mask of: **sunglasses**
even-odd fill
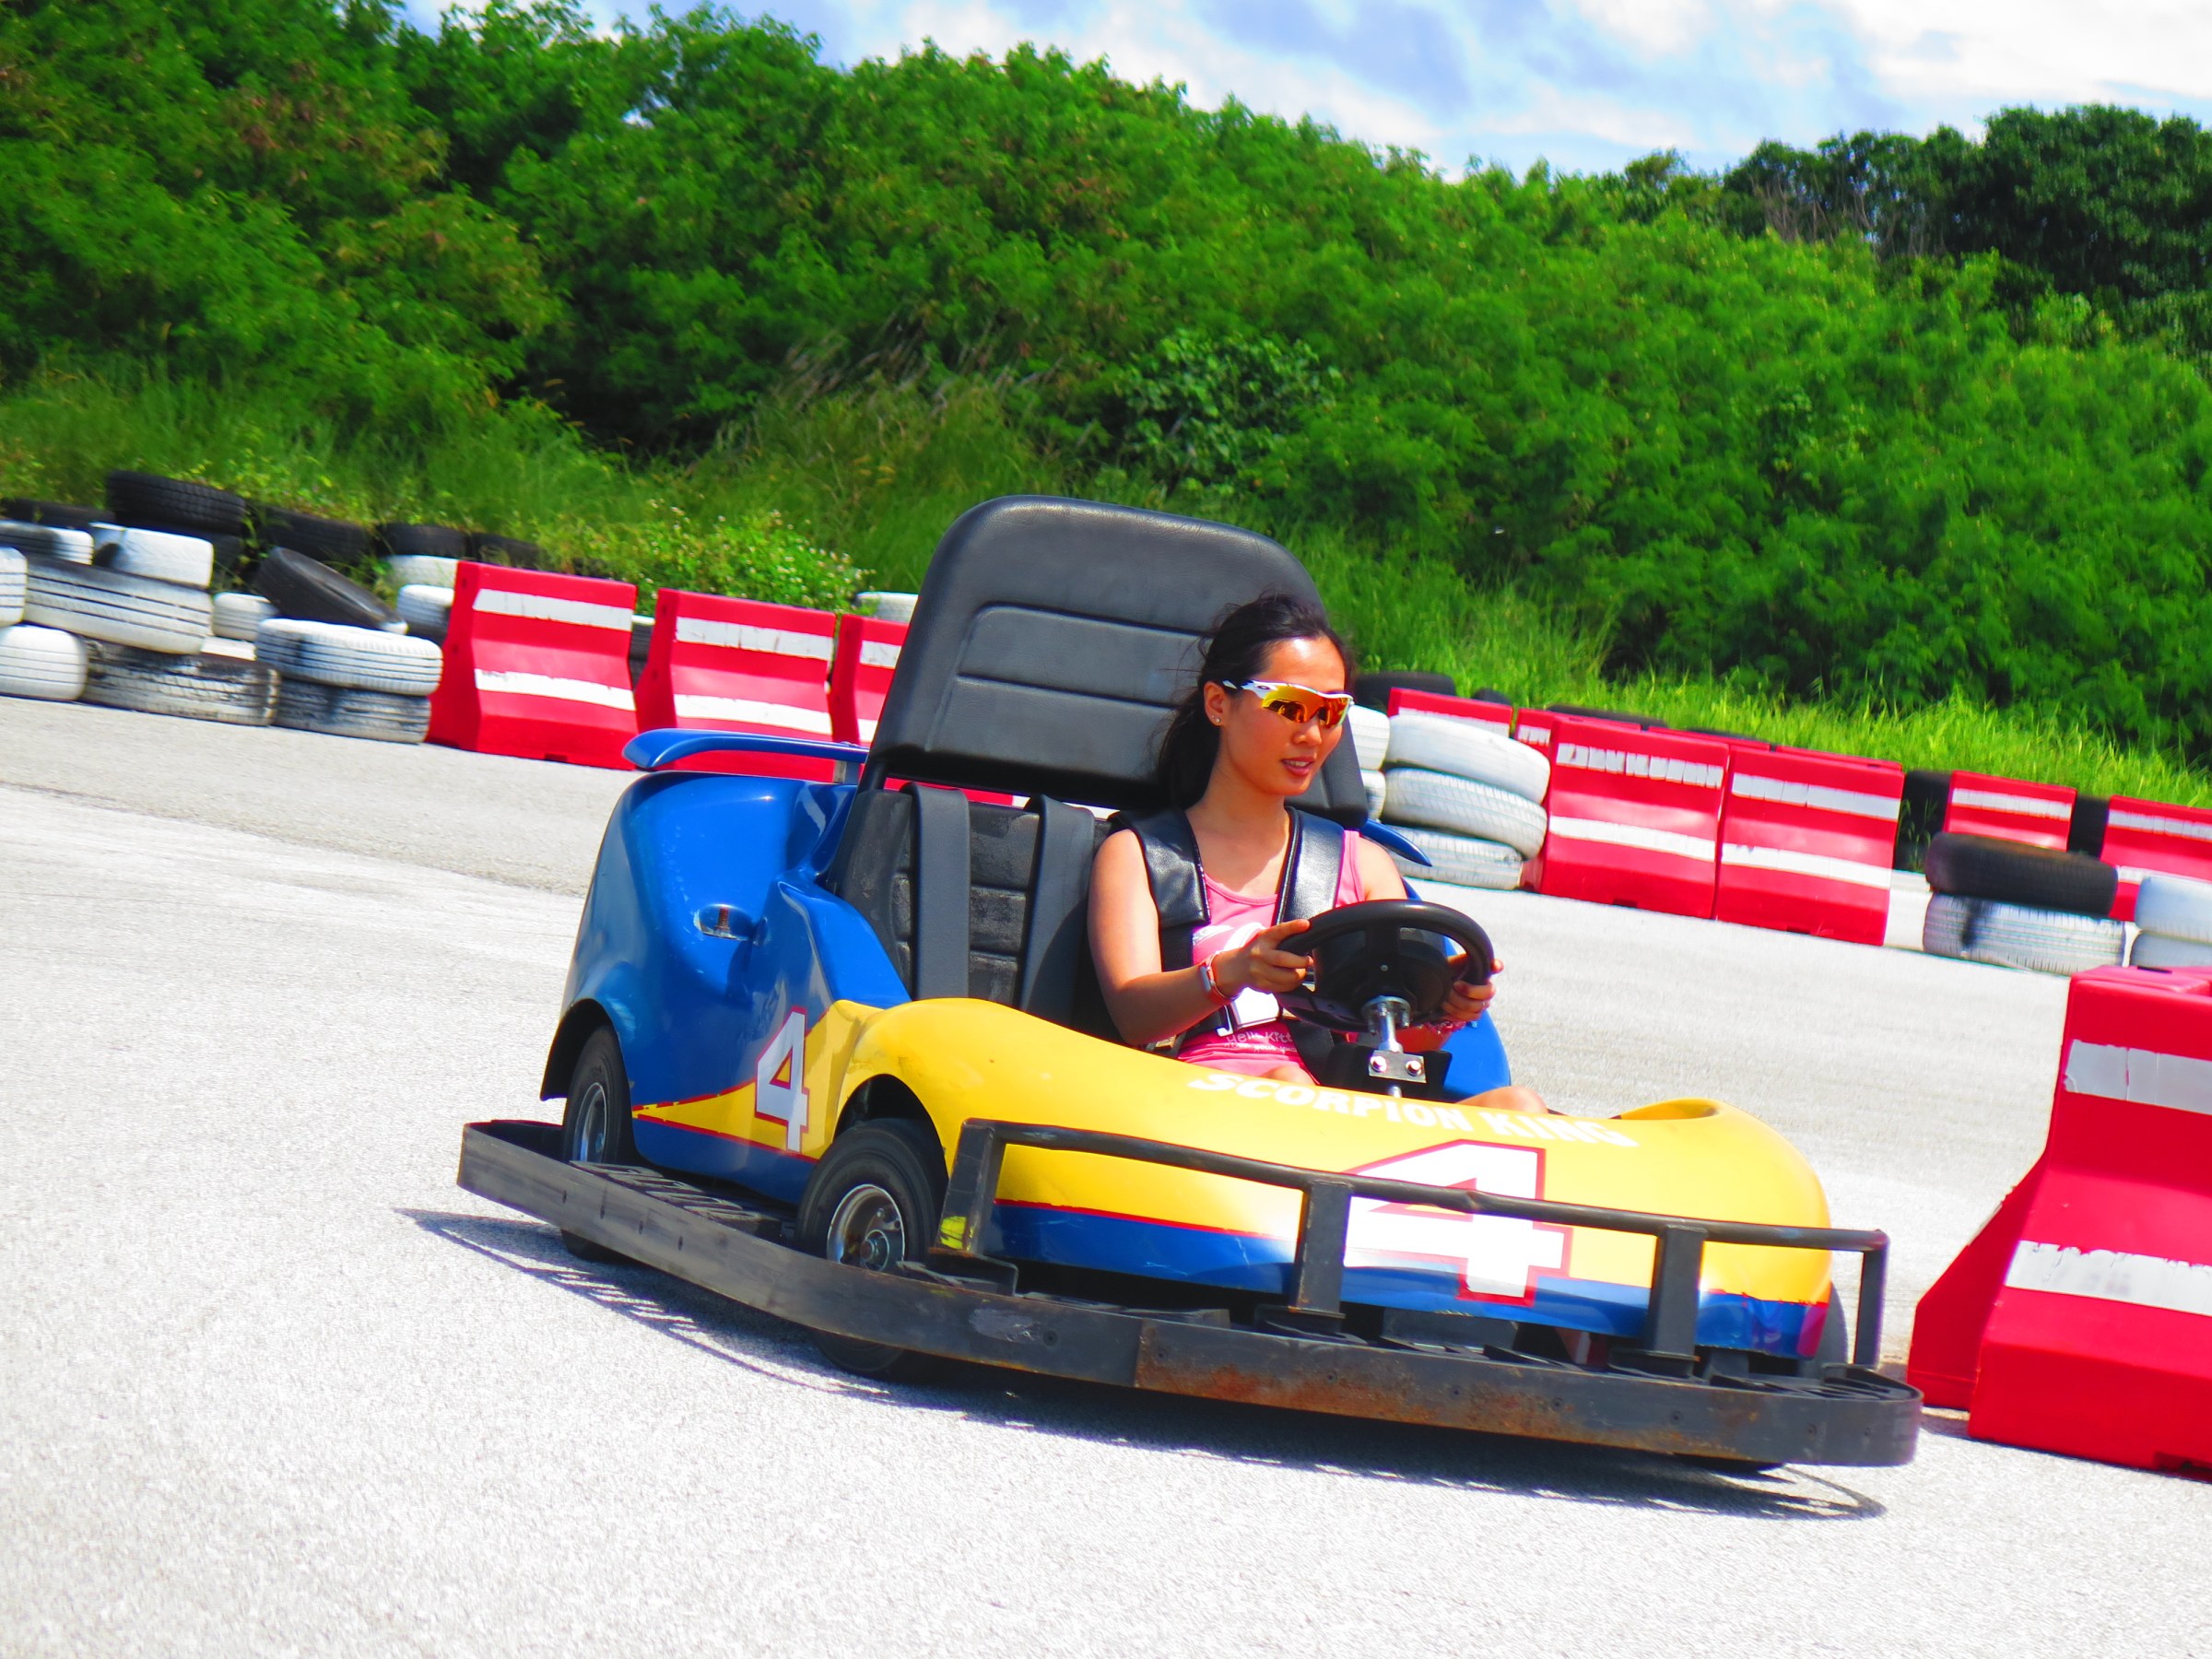
[[[1253,680],[1236,685],[1232,689],[1249,691],[1258,697],[1262,707],[1276,713],[1295,725],[1316,720],[1324,730],[1332,729],[1343,721],[1354,700],[1350,693],[1324,693],[1298,684]]]

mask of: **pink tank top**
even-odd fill
[[[1190,1036],[1177,1048],[1176,1058],[1194,1064],[1257,1077],[1286,1065],[1303,1070],[1289,1022],[1273,994],[1247,988],[1228,1007],[1233,1028],[1226,1031],[1203,1031]],[[1219,951],[1240,947],[1273,923],[1277,896],[1275,890],[1253,896],[1226,888],[1207,875],[1204,882],[1209,920],[1192,934],[1192,961],[1202,961]],[[1336,908],[1364,900],[1365,894],[1359,871],[1359,835],[1348,830],[1344,833],[1342,861],[1334,903]]]

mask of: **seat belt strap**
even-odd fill
[[[1285,875],[1280,886],[1276,922],[1314,918],[1335,907],[1345,853],[1344,829],[1333,820],[1292,807],[1292,834],[1285,859]]]
[[[1088,947],[1087,898],[1096,841],[1095,818],[1082,808],[1038,795],[1030,808],[1039,816],[1037,853],[1029,900],[1017,1007],[1047,1018],[1063,1020],[1071,1014],[1082,955]]]
[[[916,844],[914,893],[915,912],[913,994],[917,998],[964,997],[970,993],[971,834],[968,799],[960,791],[910,784],[915,804]]]
[[[1192,938],[1208,916],[1199,850],[1186,816],[1181,810],[1168,809],[1140,816],[1121,815],[1114,819],[1114,827],[1130,829],[1138,839],[1160,928],[1162,968],[1173,971],[1193,966]]]

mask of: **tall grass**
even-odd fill
[[[1559,701],[1600,705],[1791,745],[2064,783],[2097,793],[2212,806],[2212,778],[2177,756],[2122,747],[2062,711],[1986,708],[1963,699],[1908,709],[1859,701],[1788,702],[1712,677],[1608,677],[1604,638],[1508,589],[1473,589],[1445,564],[1372,547],[1341,526],[1274,522],[1263,501],[1182,494],[1039,445],[1010,418],[1005,382],[954,376],[834,382],[803,373],[700,457],[684,462],[622,455],[594,447],[539,405],[511,401],[440,430],[397,434],[343,429],[327,418],[248,389],[143,378],[53,374],[0,394],[0,493],[98,502],[110,467],[135,467],[220,484],[261,500],[359,519],[450,523],[538,539],[567,563],[639,582],[643,604],[664,583],[818,606],[841,606],[861,586],[915,587],[946,525],[976,501],[1009,492],[1064,493],[1229,518],[1277,535],[1305,563],[1369,666],[1437,670],[1527,705]]]

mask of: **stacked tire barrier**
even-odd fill
[[[1524,863],[1545,845],[1547,820],[1544,804],[1551,770],[1542,755],[1483,722],[1419,710],[1408,710],[1389,717],[1382,816],[1431,861],[1430,869],[1400,860],[1406,873],[1465,886],[1506,889],[1521,886]]]
[[[1347,740],[1353,745],[1367,798],[1368,812],[1370,818],[1383,819],[1386,806],[1386,768],[1391,720],[1384,712],[1357,704],[1347,712]]]
[[[2085,854],[1994,838],[1945,831],[1932,840],[1924,862],[1931,896],[1924,926],[1922,947],[1932,955],[2069,975],[2119,963],[2124,947],[2125,925],[2111,917],[2119,876],[2112,866]]]
[[[422,743],[429,727],[431,698],[441,677],[442,653],[434,642],[379,629],[280,618],[262,622],[255,637],[258,664],[281,675],[274,703],[274,724],[293,729],[395,743]]]
[[[2212,969],[2212,884],[2152,874],[2142,878],[2134,903],[2134,920],[2138,931],[2128,960],[2137,969]]]

